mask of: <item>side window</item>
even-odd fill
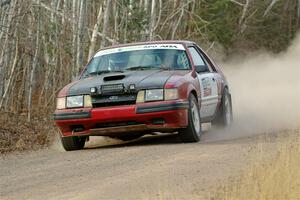
[[[197,51],[194,47],[189,47],[189,50],[190,52],[195,66],[201,66],[206,65],[204,61]]]
[[[195,47],[189,47],[189,50],[195,66],[196,68],[197,73],[204,73],[211,72],[210,67],[205,59],[203,59],[203,58],[196,49]]]
[[[186,52],[183,52],[179,54],[177,60],[177,66],[181,66],[178,68],[183,69],[189,69],[191,68],[190,65]]]
[[[198,49],[200,52],[200,53],[201,56],[208,67],[211,72],[216,72],[216,69],[215,68],[209,59],[209,58],[206,57],[203,53],[204,52],[201,52],[202,51]]]

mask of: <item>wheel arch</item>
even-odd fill
[[[192,93],[195,97],[197,101],[199,106],[200,106],[200,102],[201,94],[199,90],[200,90],[200,86],[199,89],[192,84],[189,84],[188,88],[187,86],[186,96],[187,100]]]
[[[190,91],[190,94],[194,95],[197,101],[199,102],[198,96],[196,91],[193,89]]]

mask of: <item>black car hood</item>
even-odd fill
[[[137,90],[146,89],[163,88],[168,79],[174,74],[176,73],[176,71],[166,70],[146,70],[142,71],[130,71],[122,73],[109,73],[82,79],[75,83],[69,90],[67,95],[70,96],[75,95],[90,94],[90,87],[98,87],[102,85],[120,84],[124,84],[126,88],[131,84],[135,84]]]

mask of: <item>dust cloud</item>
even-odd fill
[[[271,54],[264,51],[250,53],[246,56],[242,57],[236,56],[225,62],[221,66],[228,80],[232,97],[234,113],[234,118],[235,122],[233,127],[241,132],[252,132],[299,128],[300,126],[300,34],[292,43],[287,51],[280,54]]]

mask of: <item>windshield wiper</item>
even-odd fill
[[[165,68],[153,66],[149,65],[150,66],[135,66],[124,69],[127,70],[134,70],[132,71],[137,70],[141,70],[156,69],[165,69]]]

